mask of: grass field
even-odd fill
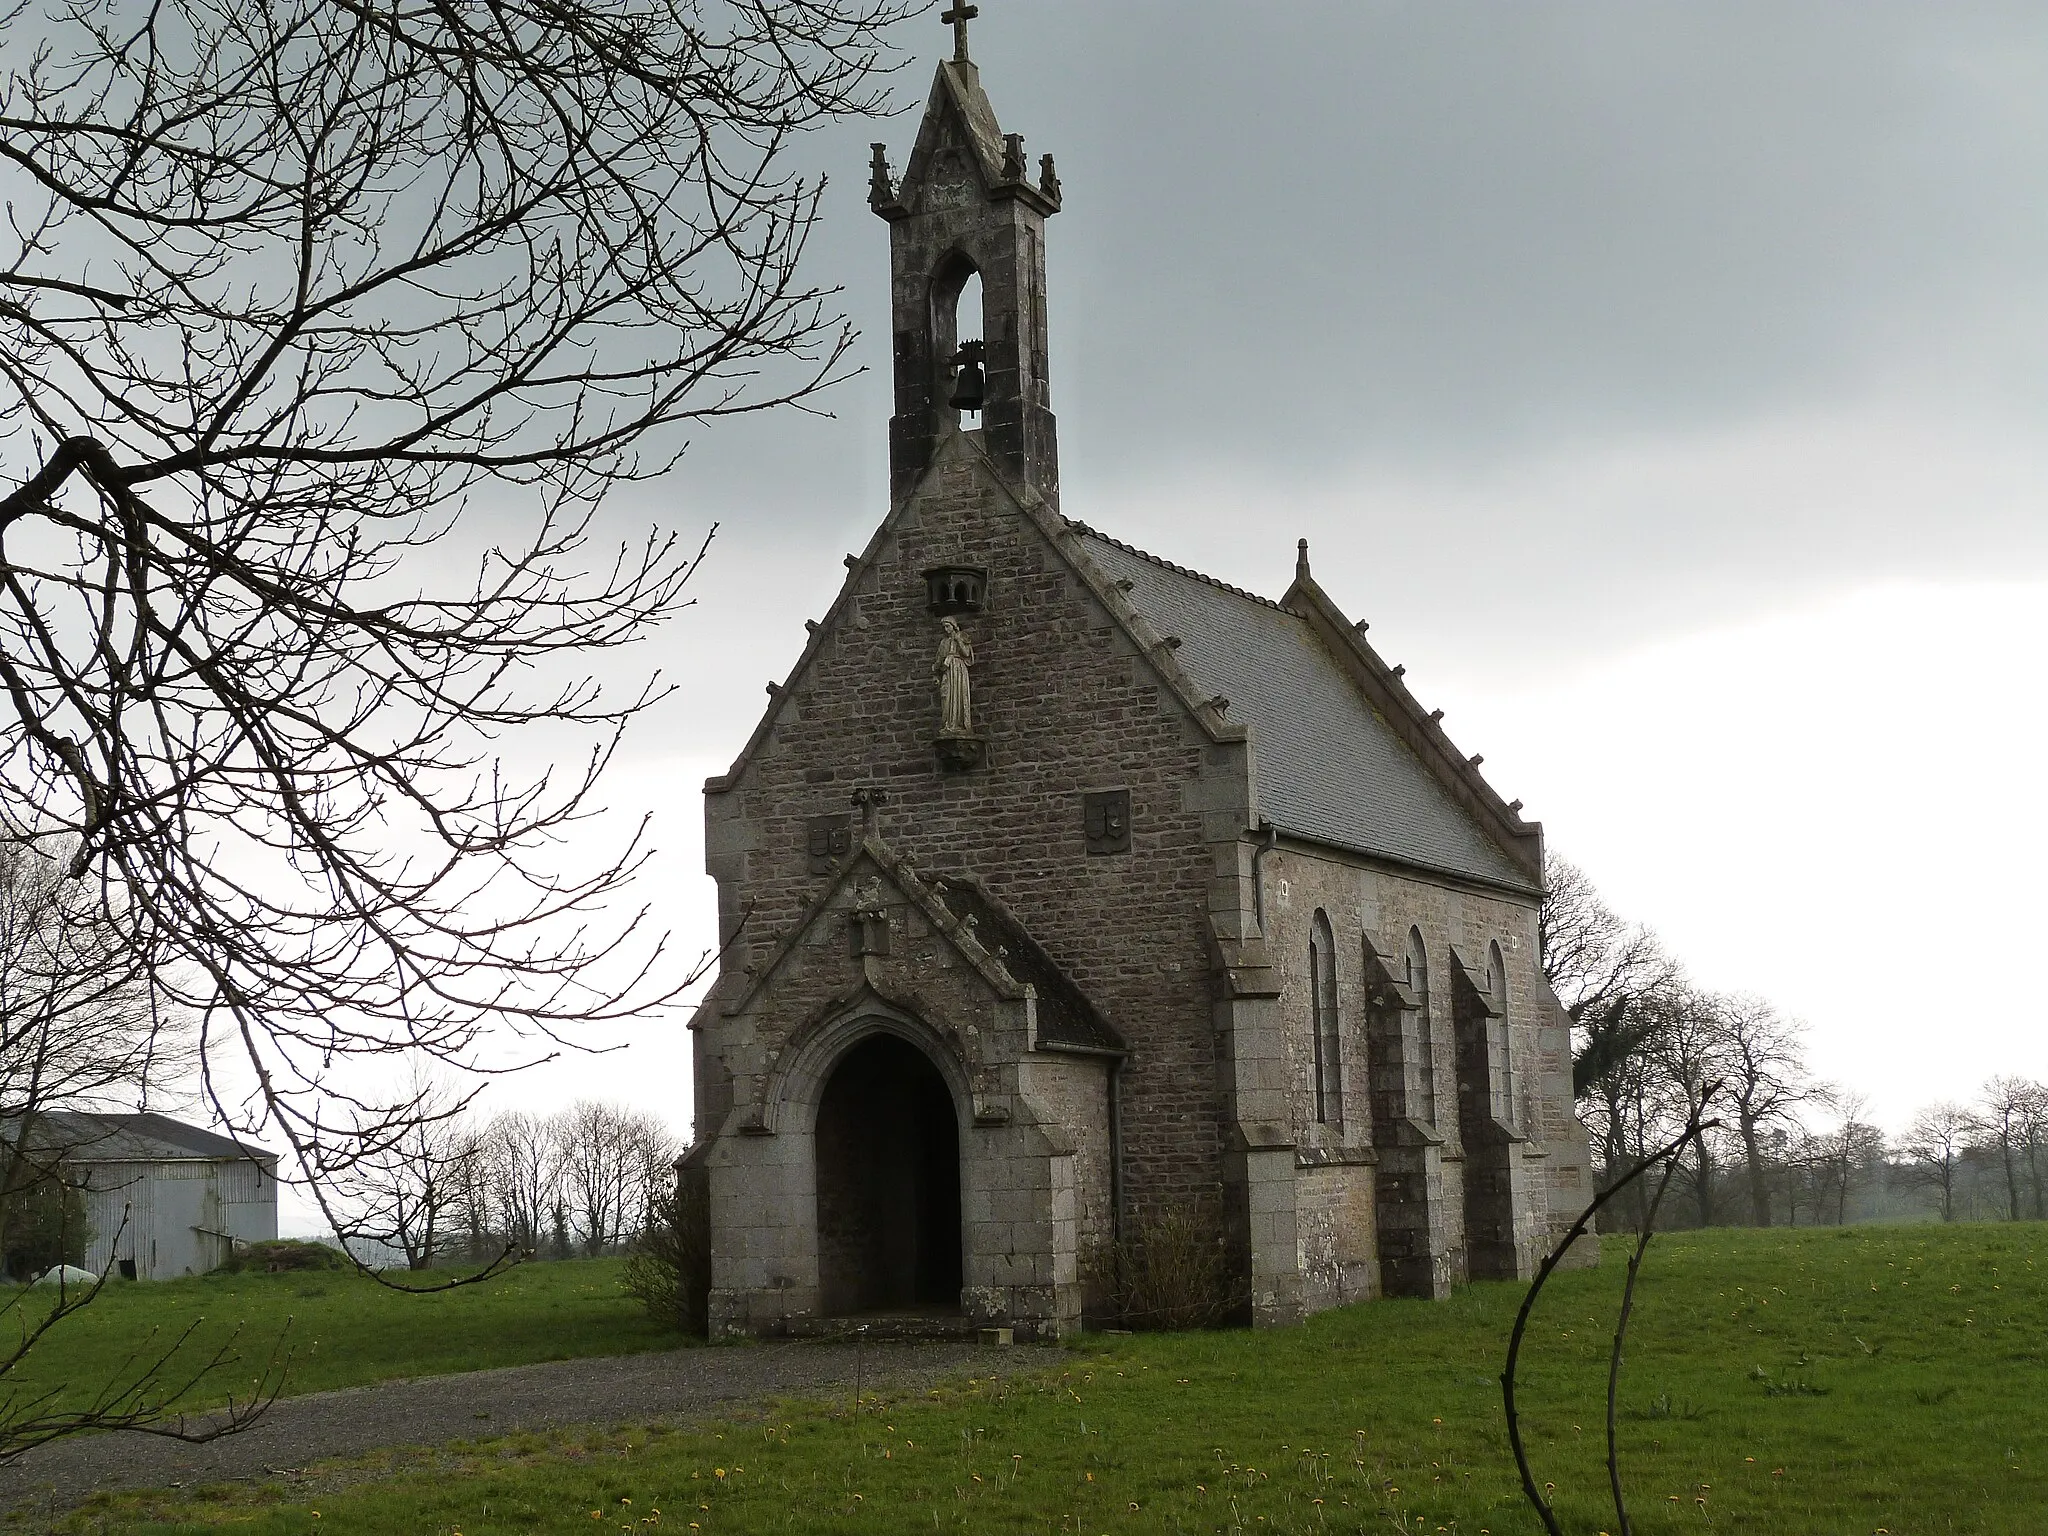
[[[748,1423],[491,1442],[428,1457],[372,1482],[349,1473],[308,1503],[266,1490],[111,1503],[75,1518],[73,1532],[245,1531],[273,1536],[680,1530],[707,1533],[1235,1533],[1410,1532],[1500,1536],[1539,1529],[1517,1493],[1494,1381],[1520,1289],[1486,1284],[1439,1305],[1388,1301],[1325,1315],[1296,1331],[1102,1339],[1074,1351],[1018,1351],[1012,1374],[856,1415],[846,1405],[788,1406]],[[2048,1226],[1695,1233],[1661,1239],[1651,1252],[1622,1393],[1623,1458],[1639,1532],[1891,1533],[2042,1533],[2048,1518]],[[1523,1370],[1527,1435],[1569,1532],[1618,1532],[1605,1498],[1600,1399],[1621,1264],[1612,1246],[1600,1270],[1561,1276],[1539,1312]]]
[[[249,1381],[279,1343],[289,1352],[286,1392],[299,1393],[388,1380],[550,1360],[674,1347],[683,1340],[653,1327],[640,1304],[620,1291],[621,1260],[591,1260],[525,1265],[485,1284],[433,1295],[405,1296],[355,1273],[244,1274],[145,1284],[110,1284],[94,1303],[53,1332],[7,1380],[4,1391],[28,1396],[57,1388],[66,1404],[82,1403],[138,1353],[165,1347],[194,1322],[200,1324],[176,1360],[194,1369],[233,1336],[240,1365],[215,1373],[189,1401],[194,1406],[218,1403],[231,1391],[246,1396]],[[30,1291],[23,1307],[48,1306],[54,1292]],[[1,1326],[18,1330],[20,1319],[10,1315]]]

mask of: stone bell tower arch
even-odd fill
[[[939,444],[962,425],[963,411],[953,405],[964,342],[981,341],[983,355],[967,365],[986,368],[981,419],[985,448],[1007,478],[1056,509],[1059,499],[1056,430],[1047,375],[1045,223],[1061,207],[1061,187],[1050,156],[1041,157],[1035,176],[1027,162],[1022,134],[1003,134],[967,51],[965,33],[976,8],[956,2],[945,18],[957,30],[956,58],[940,64],[918,138],[901,183],[894,181],[884,144],[874,145],[870,207],[891,224],[893,362],[895,409],[890,428],[892,502],[910,494],[930,466]],[[975,274],[982,279],[983,316],[958,314],[960,293]]]

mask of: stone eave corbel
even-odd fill
[[[1077,529],[1086,525],[1069,522],[1032,489],[1015,487],[991,458],[978,435],[958,430],[942,442],[927,476],[939,469],[939,456],[957,437],[965,451],[978,455],[995,483],[1016,511],[1032,522],[1086,590],[1102,605],[1150,669],[1213,744],[1239,744],[1252,740],[1249,727],[1226,720],[1218,704],[1228,704],[1202,689],[1180,665],[1165,640],[1088,557]],[[904,505],[918,493],[914,491],[904,496]]]
[[[1224,701],[1202,689],[1179,663],[1174,645],[1149,622],[1095,564],[1086,551],[1077,524],[1070,526],[1061,518],[1056,525],[1042,528],[1078,579],[1111,616],[1152,671],[1213,744],[1242,744],[1251,740],[1250,727],[1225,719]]]
[[[727,772],[705,780],[704,794],[721,795],[734,789],[793,699],[797,684],[858,602],[860,586],[876,564],[883,548],[894,536],[905,512],[924,484],[914,489],[894,503],[860,554],[845,556],[846,578],[822,620],[808,623],[806,644],[784,680],[770,688],[772,702]],[[932,470],[938,469],[938,456],[935,452]]]
[[[1525,820],[1520,814],[1521,801],[1506,802],[1480,772],[1479,760],[1463,754],[1442,727],[1442,711],[1427,711],[1404,682],[1404,669],[1388,666],[1359,630],[1304,568],[1300,570],[1280,604],[1309,622],[1405,743],[1423,759],[1452,793],[1500,839],[1504,850],[1541,886],[1543,833],[1542,823]]]
[[[702,790],[707,795],[723,795],[735,789],[794,699],[797,683],[859,602],[859,588],[873,568],[926,481],[922,478],[916,487],[895,502],[860,554],[845,557],[847,576],[823,620],[808,624],[806,644],[784,681],[770,686],[771,703],[727,772],[707,779]],[[956,430],[937,451],[924,479],[938,471],[944,448],[955,438],[967,439],[965,431]],[[985,452],[980,454],[1006,492],[1010,488]]]
[[[1128,1054],[1127,1048],[1041,1041],[1038,1010],[1039,995],[1035,983],[1019,984],[1021,993],[1029,1002],[1028,1031],[1025,1036],[1031,1050],[1060,1050],[1078,1054],[1098,1055],[1120,1059]],[[1011,925],[1026,943],[1038,948],[1040,959],[1057,970],[1060,963],[1042,948],[1016,914],[980,881],[966,874],[948,874],[934,879],[933,887],[956,883],[971,887],[982,901],[995,911],[1001,920]],[[1121,1037],[1095,1004],[1069,977],[1068,981],[1096,1021],[1113,1036]],[[998,956],[993,962],[1000,964],[1004,957]]]

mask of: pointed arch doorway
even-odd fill
[[[960,1307],[963,1276],[959,1119],[952,1092],[940,1071],[919,1048],[893,1035],[877,1034],[850,1048],[835,1067],[819,1101],[815,1139],[821,1307],[828,1316],[895,1311],[954,1311]]]

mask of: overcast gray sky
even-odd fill
[[[1992,1070],[2048,1074],[2038,991],[2048,842],[2039,815],[2048,638],[2048,6],[1961,3],[1455,3],[983,0],[973,48],[1003,125],[1058,158],[1067,200],[1050,236],[1053,373],[1068,514],[1181,562],[1277,596],[1306,535],[1321,579],[1472,750],[1624,910],[1655,925],[1706,982],[1763,991],[1811,1022],[1819,1067],[1866,1090],[1892,1124],[1933,1095],[1966,1095]],[[623,809],[655,805],[663,855],[651,887],[689,946],[708,941],[711,892],[698,852],[701,778],[726,767],[867,533],[884,512],[885,380],[877,371],[837,392],[835,421],[791,416],[724,427],[621,513],[725,526],[694,609],[662,642],[684,696],[641,732],[610,797]],[[885,137],[901,167],[915,114],[806,146],[834,180],[812,257],[815,277],[844,284],[868,365],[885,361],[887,229],[865,209],[866,141]],[[681,1022],[639,1030],[629,1057],[579,1064],[511,1090],[527,1099],[610,1091],[687,1119]],[[923,57],[899,82],[904,104],[919,107],[947,34],[929,17],[904,35]]]

